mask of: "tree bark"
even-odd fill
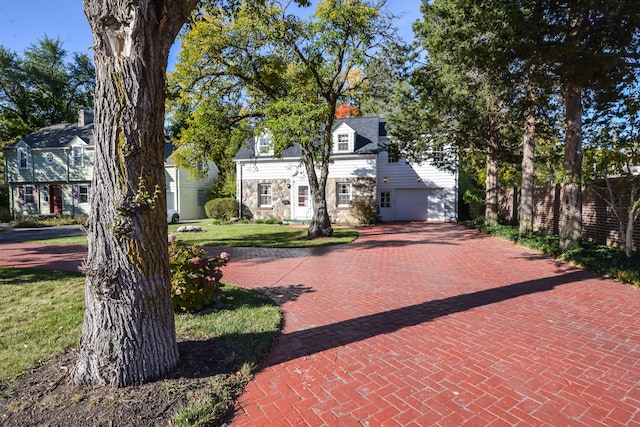
[[[303,147],[303,157],[310,186],[311,195],[313,199],[313,216],[309,225],[307,236],[310,239],[321,237],[329,237],[333,235],[333,230],[327,207],[326,194],[326,187],[328,179],[328,173],[330,158],[332,150],[332,134],[333,120],[329,119],[325,125],[323,140],[322,159],[320,173],[320,177],[318,177],[315,165],[314,156],[312,149],[306,150]]]
[[[530,73],[529,80],[527,84],[527,105],[525,111],[525,117],[523,141],[522,174],[522,182],[520,198],[519,223],[519,234],[523,235],[533,230],[534,211],[533,206],[534,175],[536,135],[536,87],[533,81],[533,75],[536,71],[533,65],[530,68]]]
[[[131,0],[125,3],[115,0],[84,0],[84,8],[94,36],[96,78],[94,139],[95,145],[95,158],[88,237],[88,257],[83,267],[86,274],[85,291],[85,311],[79,357],[72,374],[73,382],[84,384],[103,384],[120,387],[140,383],[157,378],[173,370],[178,362],[178,356],[170,291],[170,273],[168,264],[164,162],[164,82],[169,50],[180,28],[198,1],[169,1]]]
[[[487,139],[486,169],[485,186],[485,223],[490,224],[496,224],[498,221],[498,163],[496,158],[498,147],[497,135],[492,132]]]
[[[560,244],[562,248],[567,248],[577,246],[581,237],[582,215],[582,110],[581,87],[573,82],[569,81],[565,85],[566,118],[565,127],[566,136],[564,158],[564,176],[562,186],[563,191],[562,200],[562,220],[560,230]]]

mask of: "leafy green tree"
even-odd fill
[[[308,19],[303,20],[276,1],[262,3],[242,2],[236,13],[229,13],[221,8],[209,7],[194,22],[185,37],[176,73],[170,77],[176,94],[170,110],[177,116],[182,114],[182,124],[207,131],[195,131],[210,138],[208,143],[190,136],[190,130],[182,129],[178,143],[192,148],[193,152],[216,153],[231,142],[235,144],[256,133],[270,131],[275,155],[295,143],[300,144],[313,200],[314,212],[308,232],[310,238],[331,235],[333,231],[326,204],[326,186],[332,150],[332,129],[338,104],[360,98],[366,87],[366,78],[359,72],[373,50],[382,47],[393,38],[391,18],[382,12],[383,1],[373,5],[360,0],[324,0],[318,3],[315,13]],[[205,125],[197,116],[208,116],[211,120]]]
[[[93,93],[95,86],[95,71],[92,63],[87,54],[74,53],[70,59],[60,40],[45,37],[30,46],[20,55],[0,45],[0,141],[7,142],[26,135],[40,128],[54,124],[77,121],[78,110],[93,107]]]
[[[636,170],[640,165],[640,100],[636,89],[623,97],[608,114],[602,115],[598,121],[598,133],[586,143],[583,161],[587,186],[592,192],[606,202],[618,223],[618,229],[621,241],[627,256],[631,258],[635,225],[640,217],[640,173]]]

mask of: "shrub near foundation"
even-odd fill
[[[214,219],[221,220],[229,220],[238,216],[238,203],[235,199],[231,198],[219,198],[208,201],[205,205],[205,210],[207,217]]]

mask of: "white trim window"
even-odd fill
[[[337,192],[336,190],[337,198],[337,207],[349,207],[352,195],[352,189],[350,183],[337,183]]]
[[[89,185],[87,184],[79,184],[78,187],[78,204],[81,205],[89,204]]]
[[[273,154],[273,150],[271,136],[268,134],[263,134],[255,138],[256,150],[256,155],[266,155]]]
[[[83,147],[82,147],[77,146],[72,148],[72,163],[73,167],[75,167],[79,168],[84,167],[84,152]]]
[[[25,185],[20,187],[19,188],[19,198],[22,204],[29,205],[34,205],[36,202],[36,187],[31,185]]]
[[[342,133],[337,135],[337,139],[336,152],[349,152],[349,144],[349,135],[347,134],[342,134]]]
[[[265,183],[263,184],[259,184],[259,194],[258,207],[272,207],[272,198],[271,183]]]
[[[384,191],[380,193],[380,208],[390,208],[391,206],[391,193],[387,191]]]
[[[27,169],[28,167],[28,154],[27,150],[23,149],[18,149],[17,151],[17,155],[18,165],[19,169]]]

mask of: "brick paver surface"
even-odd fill
[[[266,291],[279,302],[286,316],[283,333],[237,405],[231,426],[511,426],[515,425],[588,426],[640,425],[640,293],[633,287],[606,280],[499,239],[487,237],[453,224],[396,224],[365,229],[355,244],[324,249],[261,253],[245,249],[230,249],[233,260],[225,270],[225,281]]]
[[[364,229],[355,244],[327,248],[278,250],[229,248],[233,261],[224,269],[224,281],[263,291],[279,303],[284,312],[283,333],[238,402],[230,426],[538,426],[605,426],[640,425],[640,295],[638,289],[601,278],[512,244],[451,224],[390,224]],[[29,251],[30,267],[38,254],[49,269],[56,264],[46,259],[44,247]],[[11,245],[1,245],[0,265],[8,265],[5,256]],[[21,266],[16,251],[11,265]],[[80,257],[70,250],[66,260]]]

